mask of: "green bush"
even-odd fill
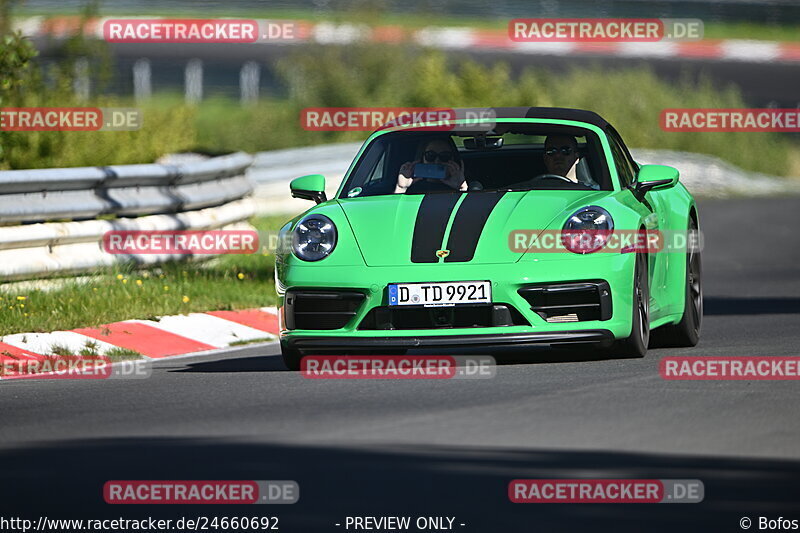
[[[508,66],[501,62],[488,67],[470,60],[449,60],[443,52],[429,50],[417,53],[405,48],[358,45],[344,48],[324,47],[317,51],[298,53],[280,64],[280,70],[289,89],[290,101],[296,108],[338,106],[433,106],[456,107],[541,106],[573,107],[594,110],[613,123],[629,144],[634,147],[673,149],[715,155],[745,169],[785,176],[792,171],[790,152],[798,149],[786,137],[775,133],[663,132],[658,124],[661,110],[667,108],[747,108],[738,88],[733,85],[720,88],[704,77],[695,81],[686,76],[675,83],[664,82],[647,67],[612,70],[597,67],[572,69],[560,74],[529,67],[514,80]],[[288,127],[296,127],[290,120]]]
[[[141,129],[136,131],[103,131],[81,132],[60,131],[44,132],[40,131],[28,132],[0,131],[0,169],[87,166],[152,162],[163,154],[194,148],[196,140],[193,110],[181,104],[165,106],[156,103],[140,107],[143,116]],[[80,101],[73,92],[75,77],[75,65],[79,57],[88,61],[94,66],[91,70],[92,84],[97,92],[101,92],[110,73],[110,55],[106,43],[85,37],[81,29],[59,44],[62,60],[50,68],[48,73],[52,83],[49,87],[43,83],[41,74],[32,61],[36,54],[32,44],[18,33],[9,30],[13,0],[0,0],[0,107],[131,107],[133,103],[123,98],[97,97],[88,102]],[[88,2],[81,17],[83,21],[97,14],[95,3]]]
[[[249,152],[364,139],[368,132],[312,132],[301,129],[300,113],[306,107],[448,107],[555,106],[593,109],[612,122],[632,147],[671,149],[715,155],[745,169],[784,176],[799,171],[791,166],[800,160],[798,146],[786,136],[773,133],[674,133],[661,131],[658,118],[664,108],[746,108],[738,87],[714,85],[708,78],[691,79],[687,76],[673,83],[664,81],[646,67],[621,69],[575,68],[559,74],[540,68],[528,67],[515,77],[505,62],[487,66],[469,59],[455,58],[438,51],[401,46],[359,44],[347,46],[303,46],[277,64],[278,75],[285,88],[287,97],[263,99],[252,105],[243,106],[231,99],[212,98],[193,108],[184,104],[180,95],[159,95],[143,106],[144,126],[139,132],[0,132],[4,153],[0,158],[0,168],[27,168],[152,162],[163,154],[193,149],[213,154],[242,150]],[[75,105],[74,98],[66,89],[55,92],[26,91],[25,105]],[[134,105],[125,99],[99,98],[88,105],[109,107]],[[12,61],[23,62],[24,52]]]
[[[196,146],[195,119],[195,110],[185,106],[168,107],[155,105],[136,106],[142,110],[142,127],[135,131],[99,131],[5,132],[5,153],[0,165],[14,169],[109,165],[120,164],[151,163],[164,154],[188,150]],[[130,107],[133,103],[117,99],[101,98],[88,104],[97,107]],[[26,106],[51,106],[56,105],[43,98],[39,100],[27,99]],[[65,103],[62,99],[57,106],[84,105],[76,102]]]
[[[33,68],[32,60],[36,57],[37,53],[31,42],[18,32],[12,32],[10,27],[12,0],[0,0],[0,108],[15,106],[25,92],[30,90],[38,85],[37,71]],[[0,169],[2,169],[4,153],[5,149],[9,142],[9,133],[0,130]]]

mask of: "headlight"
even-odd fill
[[[612,217],[605,209],[595,206],[590,206],[578,210],[569,217],[563,227],[561,239],[563,244],[569,251],[580,254],[585,254],[598,251],[605,245],[610,237],[614,227]]]
[[[317,261],[325,258],[332,252],[336,245],[337,239],[336,225],[327,217],[316,213],[303,218],[294,229],[292,241],[292,247],[295,255],[303,261]]]

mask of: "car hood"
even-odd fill
[[[347,218],[359,247],[368,266],[422,265],[441,262],[482,264],[511,263],[518,261],[522,255],[509,249],[509,235],[514,230],[527,230],[542,231],[554,224],[560,227],[566,217],[577,209],[607,195],[607,191],[534,190],[530,191],[506,192],[481,191],[461,193],[438,193],[421,195],[397,194],[338,200]]]

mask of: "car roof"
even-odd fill
[[[591,124],[604,129],[610,124],[599,115],[592,111],[571,108],[549,107],[494,107],[492,108],[460,108],[455,110],[458,115],[469,112],[479,113],[483,111],[491,110],[497,118],[511,118],[554,119],[576,121]]]

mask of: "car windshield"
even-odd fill
[[[502,123],[489,132],[441,132],[393,131],[376,137],[365,150],[347,180],[340,197],[347,198],[392,194],[418,194],[466,191],[529,190],[612,190],[606,161],[597,135],[591,130],[560,125],[520,123]]]

